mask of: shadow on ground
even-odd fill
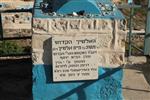
[[[136,64],[131,64],[127,65],[127,67],[125,69],[137,70],[138,71],[137,74],[143,74],[146,81],[149,85],[150,87],[150,57],[147,57],[147,62],[146,63]],[[132,76],[131,75],[131,77],[132,77]]]
[[[0,100],[31,100],[32,98],[32,63],[30,58],[26,59],[9,60],[0,60]]]
[[[137,56],[133,57],[135,56],[132,57],[127,60],[129,61],[127,65],[125,66],[124,71],[123,87],[121,88],[123,88],[123,92],[124,98],[126,100],[149,100],[150,96],[150,62],[148,57],[146,60],[146,57],[138,57],[140,56],[136,57]]]

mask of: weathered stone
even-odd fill
[[[102,67],[106,66],[105,63],[106,65],[107,58],[105,57],[108,57],[104,54],[100,53],[98,53],[98,58],[99,66]]]
[[[31,29],[31,22],[32,14],[30,13],[25,12],[21,12],[19,13],[2,13],[2,19],[3,29]]]
[[[52,64],[51,58],[52,56],[52,37],[54,37],[56,35],[61,35],[62,37],[62,38],[69,35],[69,36],[80,37],[82,34],[82,36],[91,35],[95,35],[98,37],[97,40],[97,48],[99,52],[98,53],[99,66],[108,67],[115,67],[119,66],[124,63],[123,61],[125,49],[125,45],[124,41],[126,36],[125,31],[121,30],[123,29],[118,29],[119,25],[120,25],[120,21],[116,20],[100,19],[69,19],[65,18],[67,19],[49,19],[49,32],[45,35],[39,32],[37,32],[41,35],[38,35],[34,33],[33,36],[33,40],[32,42],[33,48],[32,50],[36,52],[40,52],[42,56],[43,57],[39,58],[37,62],[41,62],[44,64]]]
[[[123,64],[124,62],[124,53],[119,53],[118,52],[110,54],[109,59],[109,61],[110,65],[114,65],[119,66]]]
[[[108,19],[106,20],[99,20],[102,22],[98,23],[101,25],[98,25],[102,27],[102,30],[113,30],[113,21]]]
[[[96,26],[97,31],[98,30],[105,31],[103,30],[112,31],[113,30],[112,26],[112,22],[114,21],[106,19],[101,20],[103,19],[99,19],[98,21],[97,19]]]
[[[60,20],[56,19],[57,20],[53,19],[55,20],[51,20],[51,28],[52,30],[50,31],[56,31],[61,32],[59,31],[66,32],[67,31],[68,25],[68,21],[67,20],[59,19]]]
[[[117,20],[114,20],[113,29],[113,34],[112,32],[113,37],[111,47],[113,49],[117,49],[118,47],[118,38],[119,40],[118,36],[119,38],[118,33],[118,29],[119,31],[118,26]]]
[[[109,48],[113,37],[112,36],[112,35],[107,34],[109,35],[103,34],[99,34],[98,37],[98,46],[97,44],[98,49]]]
[[[48,31],[48,20],[44,19],[36,18],[37,19],[33,19],[33,31],[36,33],[47,33]]]
[[[89,30],[94,30],[96,25],[96,20],[92,20],[87,19],[83,20],[82,19],[81,26],[82,30],[86,31]]]
[[[40,35],[34,34],[32,37],[32,50],[33,54],[32,52],[33,61],[34,63],[39,64],[48,64],[46,65],[52,64],[51,62],[52,58],[51,60],[52,56],[52,39],[51,35]]]
[[[86,32],[97,32],[102,33],[111,34],[113,30],[113,26],[114,22],[113,24],[114,21],[110,20],[92,19],[78,19],[74,20],[70,19],[50,19],[49,22],[49,34],[67,34],[67,33],[70,34],[70,32],[73,33],[77,32],[75,33],[78,34],[82,34]],[[65,33],[63,33],[64,31]]]
[[[32,58],[33,64],[41,64],[48,65],[52,65],[52,53],[51,52],[53,51],[49,50],[45,50],[41,51],[42,50],[35,50],[35,48],[32,52]]]
[[[32,48],[35,49],[46,50],[50,50],[51,48],[51,35],[41,35],[33,34],[32,39]]]
[[[119,35],[118,39],[118,47],[123,49],[125,53],[125,46],[126,36],[125,32],[121,31],[123,32],[117,34]]]
[[[32,58],[33,64],[43,64],[42,59],[42,53],[40,52],[32,52]]]
[[[81,20],[70,20],[69,23],[69,29],[70,31],[79,30],[80,28],[80,26]]]
[[[6,33],[2,35],[4,36],[2,37],[18,37],[23,36],[21,37],[26,36],[31,36],[32,34],[32,30],[30,29],[3,29],[3,33]]]
[[[123,20],[118,20],[118,29],[121,30],[126,30],[127,26],[126,27],[127,23],[127,20],[125,19]]]

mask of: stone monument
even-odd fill
[[[121,89],[123,72],[120,67],[124,64],[125,42],[126,33],[125,32],[125,28],[124,17],[121,13],[116,7],[110,0],[47,0],[47,2],[42,0],[36,0],[35,2],[33,20],[32,29],[33,27],[32,46],[33,74],[33,99],[36,100],[86,100],[107,100],[111,99],[115,100],[122,99],[122,93]]]

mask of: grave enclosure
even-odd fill
[[[36,0],[34,8],[33,23],[32,27],[33,31],[32,42],[32,50],[33,72],[33,86],[32,91],[34,100],[98,100],[123,99],[121,87],[122,85],[123,72],[120,67],[124,65],[125,41],[124,43],[126,35],[125,30],[124,16],[121,13],[116,7],[110,0],[65,0],[54,0],[46,2],[42,0]]]

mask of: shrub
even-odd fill
[[[18,54],[23,52],[24,51],[24,47],[23,49],[20,45],[17,45],[16,41],[0,41],[0,55],[11,54]]]

